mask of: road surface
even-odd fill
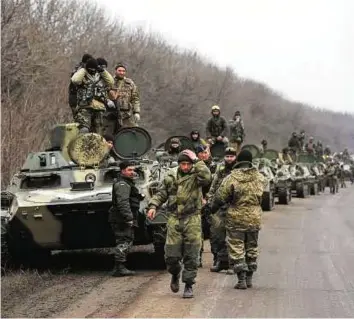
[[[137,253],[131,257],[137,268],[138,276],[129,278],[109,278],[111,264],[106,257],[92,256],[86,259],[82,256],[66,256],[60,268],[42,273],[18,272],[2,277],[2,317],[179,317],[350,317],[354,317],[354,185],[346,189],[340,189],[340,193],[335,195],[324,194],[306,199],[294,199],[289,206],[277,205],[273,212],[264,213],[264,225],[260,235],[260,258],[258,271],[254,277],[254,288],[245,290],[234,290],[236,276],[208,272],[211,265],[211,255],[208,246],[204,255],[204,267],[198,273],[194,299],[182,299],[183,285],[179,294],[173,294],[169,288],[170,276],[162,269],[145,269],[151,257],[148,253]]]

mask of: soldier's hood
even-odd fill
[[[249,182],[255,179],[259,173],[257,169],[253,166],[249,167],[245,167],[239,168],[237,167],[231,172],[231,176],[234,178],[239,182]]]

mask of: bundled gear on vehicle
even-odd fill
[[[91,59],[86,62],[85,68],[80,69],[72,76],[71,81],[78,86],[77,99],[77,112],[74,120],[79,124],[80,133],[93,132],[102,134],[103,126],[103,114],[106,110],[105,105],[107,101],[107,89],[112,86],[114,81],[112,76],[101,65],[100,67],[95,59]]]

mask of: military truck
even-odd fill
[[[41,152],[30,153],[20,171],[13,176],[7,189],[1,194],[2,244],[2,267],[8,263],[39,265],[48,259],[52,250],[70,250],[114,247],[115,243],[114,235],[108,222],[108,211],[112,203],[112,185],[120,167],[114,165],[110,166],[106,164],[108,149],[107,143],[100,135],[93,133],[80,134],[76,123],[56,125],[50,133],[51,148]],[[141,158],[151,148],[151,137],[145,129],[137,128],[122,128],[115,137],[113,150],[120,160],[127,159],[132,160],[136,166],[138,174],[137,183],[141,193],[141,209],[137,218],[134,244],[140,245],[153,243],[158,258],[163,259],[163,248],[166,231],[166,217],[161,209],[152,223],[147,221],[144,210],[149,199],[156,190],[158,182],[151,175],[152,161]]]

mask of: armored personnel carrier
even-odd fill
[[[321,187],[321,180],[320,173],[317,166],[317,159],[314,155],[306,153],[302,153],[298,155],[297,161],[298,165],[301,165],[306,171],[306,168],[309,173],[308,180],[309,187],[309,191],[310,195],[318,195],[319,191]]]
[[[253,163],[257,168],[260,173],[264,175],[267,181],[267,185],[263,193],[262,198],[262,202],[261,204],[263,211],[270,211],[274,208],[275,204],[275,191],[276,177],[273,172],[271,166],[271,161],[266,158],[261,157],[261,152],[257,145],[253,144],[247,144],[242,147],[242,150],[246,149],[252,153],[253,159]]]
[[[42,152],[30,153],[20,171],[13,176],[9,186],[1,195],[2,241],[2,267],[8,263],[39,265],[47,259],[52,250],[69,250],[113,247],[115,243],[114,235],[108,222],[108,211],[112,202],[112,184],[119,171],[119,166],[109,166],[106,161],[109,151],[107,143],[100,135],[94,133],[80,134],[76,123],[71,124],[55,125],[50,136],[51,148]],[[113,152],[121,159],[133,160],[138,172],[137,185],[141,192],[141,209],[135,229],[135,244],[147,244],[154,243],[159,258],[164,258],[160,248],[164,244],[166,216],[160,211],[153,222],[146,222],[144,209],[148,200],[156,189],[158,181],[153,180],[150,169],[152,162],[141,157],[151,148],[151,137],[145,129],[137,128],[122,128],[115,137]]]

